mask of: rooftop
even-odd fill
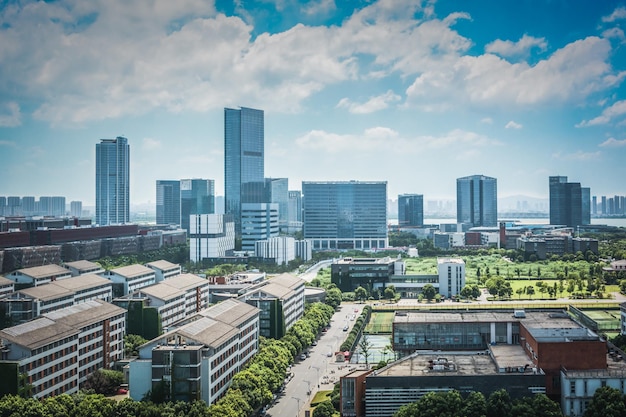
[[[91,288],[94,288],[106,285],[111,285],[111,281],[105,278],[98,275],[92,274],[87,274],[79,276],[62,280],[57,281],[46,285],[54,285],[74,291],[79,291]]]
[[[171,300],[177,298],[184,297],[184,292],[174,287],[162,283],[157,284],[145,287],[137,291],[138,294],[144,294],[151,297],[165,301]]]
[[[5,276],[0,276],[0,286],[5,286],[14,284],[14,281],[13,281],[9,279],[4,277]]]
[[[114,269],[113,268],[110,272],[121,276],[128,279],[134,278],[143,275],[153,273],[155,272],[151,269],[142,265],[136,264],[131,265]]]
[[[225,323],[229,323],[234,326],[238,326],[242,323],[256,315],[259,311],[257,308],[246,303],[232,299],[225,300],[206,309],[199,312],[198,315],[205,317],[209,317]]]
[[[90,261],[84,260],[78,260],[80,261],[70,262],[66,262],[65,265],[66,267],[70,267],[75,269],[79,271],[90,271],[96,269],[102,269],[101,265],[98,264]]]
[[[69,275],[70,273],[67,269],[55,264],[51,264],[47,265],[28,268],[20,269],[17,271],[22,274],[30,277],[34,279],[39,279],[46,278],[54,276],[63,275]]]
[[[0,338],[24,347],[28,349],[33,350],[69,336],[75,335],[79,334],[79,330],[62,323],[58,323],[46,317],[40,317],[25,323],[1,330],[0,331]]]
[[[461,322],[468,323],[516,322],[523,323],[526,328],[544,328],[548,329],[555,328],[562,328],[567,329],[580,328],[581,326],[569,318],[569,316],[563,311],[559,312],[539,311],[525,311],[525,318],[517,318],[513,317],[513,310],[509,311],[497,311],[462,311],[461,312],[441,311],[397,312],[394,319],[394,324],[401,323],[409,324],[416,323],[428,324],[437,323],[457,323]]]
[[[50,282],[49,284],[41,285],[36,287],[26,288],[16,292],[27,297],[28,298],[45,301],[67,297],[72,296],[74,292]]]
[[[467,375],[493,375],[498,374],[495,363],[490,356],[483,351],[477,352],[423,352],[423,351],[406,357],[393,363],[386,367],[374,372],[370,377],[375,376],[400,377],[419,376],[440,376],[445,374],[458,376]],[[441,367],[437,367],[433,365],[441,365]]]
[[[250,295],[257,294],[260,292],[269,294],[271,296],[275,297],[279,299],[286,299],[293,295],[294,291],[287,287],[278,284],[270,283],[254,290],[249,293]]]
[[[452,263],[462,265],[466,264],[465,263],[462,258],[454,257],[438,257],[437,259],[437,263],[439,264],[448,263]]]
[[[555,343],[577,341],[585,340],[590,341],[595,341],[600,340],[599,336],[585,328],[529,328],[528,330],[535,340],[546,343]]]
[[[196,287],[208,284],[207,280],[192,274],[184,273],[186,274],[181,274],[163,281],[162,284],[185,291],[187,290],[196,288]]]
[[[90,300],[85,302],[41,315],[58,323],[63,324],[76,329],[80,329],[84,327],[121,314],[125,314],[127,310],[101,300]]]
[[[270,283],[277,284],[287,288],[294,289],[305,284],[305,281],[301,279],[294,275],[288,273],[284,273],[270,279],[269,280]]]
[[[180,268],[180,265],[169,262],[165,260],[157,260],[159,261],[154,261],[146,264],[146,267],[151,267],[157,269],[163,270],[163,271]]]

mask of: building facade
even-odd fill
[[[403,194],[398,196],[398,227],[409,226],[422,227],[424,223],[423,195],[417,194]]]
[[[241,205],[245,203],[266,203],[265,179],[264,174],[264,112],[260,110],[242,107],[241,109],[224,108],[224,151],[225,161],[224,166],[225,172],[224,176],[225,182],[225,213],[232,215],[235,223],[235,232],[238,237],[241,233]]]
[[[194,215],[211,214],[215,213],[215,199],[214,180],[204,179],[184,179],[180,181],[181,205],[181,221],[180,219],[181,228],[185,230],[190,234],[190,216]]]
[[[103,226],[111,224],[121,224],[129,222],[130,206],[129,202],[130,164],[130,152],[127,138],[119,137],[115,139],[101,139],[101,143],[96,144],[96,224]]]
[[[255,252],[255,242],[265,240],[279,236],[279,205],[275,203],[243,203],[241,206],[241,250],[249,252]]]
[[[203,215],[194,215],[190,216],[191,221],[190,226],[190,260],[194,262],[199,262],[206,258],[219,258],[232,255],[235,247],[235,225],[232,216],[221,214],[205,214]]]
[[[374,250],[388,247],[387,220],[387,182],[340,181],[340,182],[302,182],[303,200],[304,239],[312,240],[313,250],[344,249]]]
[[[267,202],[277,204],[278,206],[278,212],[279,228],[281,232],[288,232],[289,212],[289,201],[288,178],[266,178],[266,187],[269,194]]]
[[[549,176],[550,225],[564,225],[570,227],[574,227],[590,224],[590,189],[583,187],[577,182],[568,182],[567,176]]]
[[[460,258],[437,258],[437,263],[439,279],[439,293],[449,298],[460,294],[461,290],[465,285],[465,262]]]
[[[471,225],[470,227],[482,226],[491,227],[497,226],[497,182],[496,178],[489,177],[482,175],[474,175],[457,179],[457,223],[461,223]]]
[[[156,224],[168,224],[181,225],[181,205],[180,182],[179,180],[156,180]]]

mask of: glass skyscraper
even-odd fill
[[[590,224],[590,188],[582,187],[580,183],[568,182],[567,176],[549,176],[550,225],[564,225],[570,227],[575,227],[581,225]]]
[[[101,143],[96,144],[96,224],[102,225],[129,223],[129,169],[130,153],[127,138],[118,137],[114,139],[101,139]]]
[[[424,219],[423,200],[423,195],[415,194],[403,194],[398,196],[398,226],[416,226],[420,227],[423,226]]]
[[[215,201],[214,180],[204,179],[184,179],[180,181],[180,222],[181,228],[187,230],[188,235],[190,232],[190,215],[215,214]]]
[[[302,187],[304,212],[303,216],[304,224],[304,239],[312,240],[313,250],[334,249],[371,249],[388,247],[387,222],[387,182],[374,182],[346,181],[344,182],[303,182]]]
[[[267,193],[265,189],[264,166],[264,111],[242,107],[240,110],[224,108],[225,190],[225,213],[232,215],[235,222],[235,229],[237,236],[241,236],[241,205],[245,203],[266,203]]]
[[[156,220],[157,224],[170,224],[181,225],[181,205],[180,180],[156,180]]]
[[[474,175],[457,179],[457,223],[462,223],[472,227],[482,226],[485,227],[497,227],[497,179],[481,175]]]

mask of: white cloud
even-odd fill
[[[516,121],[510,120],[505,126],[506,129],[521,129],[523,126],[521,124],[514,122]]]
[[[310,1],[302,8],[304,13],[307,15],[325,15],[332,11],[336,9],[336,5],[334,0],[320,0],[316,1]]]
[[[15,102],[9,102],[0,107],[0,127],[15,127],[21,125],[21,115],[20,106]]]
[[[516,42],[514,42],[507,40],[496,40],[486,45],[484,50],[488,53],[492,53],[505,57],[527,57],[530,53],[531,49],[537,48],[542,52],[547,49],[547,43],[545,38],[537,38],[524,34],[520,40]]]
[[[617,20],[626,19],[626,7],[618,7],[613,11],[611,15],[602,17],[602,21],[605,22],[613,22]]]
[[[18,147],[16,143],[12,141],[4,140],[0,140],[0,147],[8,147],[17,149]]]
[[[617,139],[611,137],[603,142],[598,146],[603,147],[619,147],[626,146],[626,139],[621,140],[617,140]]]
[[[389,90],[385,93],[378,96],[371,97],[364,103],[356,103],[347,98],[342,98],[339,102],[336,107],[341,108],[347,108],[350,113],[357,114],[366,114],[371,113],[388,108],[391,102],[399,101],[402,98],[391,90]]]
[[[493,119],[490,117],[486,117],[482,119],[481,118],[481,123],[484,124],[489,124],[489,125],[493,124]]]
[[[585,127],[599,125],[604,125],[609,123],[614,119],[626,114],[626,100],[622,100],[616,102],[609,107],[603,110],[601,115],[594,118],[590,120],[584,120],[579,123],[574,126],[576,127]]]
[[[624,40],[626,37],[623,30],[619,28],[615,27],[606,30],[602,32],[602,37],[607,38],[619,39]]]
[[[578,151],[573,153],[565,153],[559,152],[552,154],[553,159],[566,160],[585,161],[598,159],[601,155],[601,151],[592,152],[588,152]]]
[[[147,151],[159,149],[162,147],[162,143],[159,140],[151,138],[144,138],[142,141],[142,147],[144,151]]]

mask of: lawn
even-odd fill
[[[392,326],[394,318],[394,312],[372,312],[370,320],[365,329],[365,333],[370,334],[387,333],[391,333]]]

